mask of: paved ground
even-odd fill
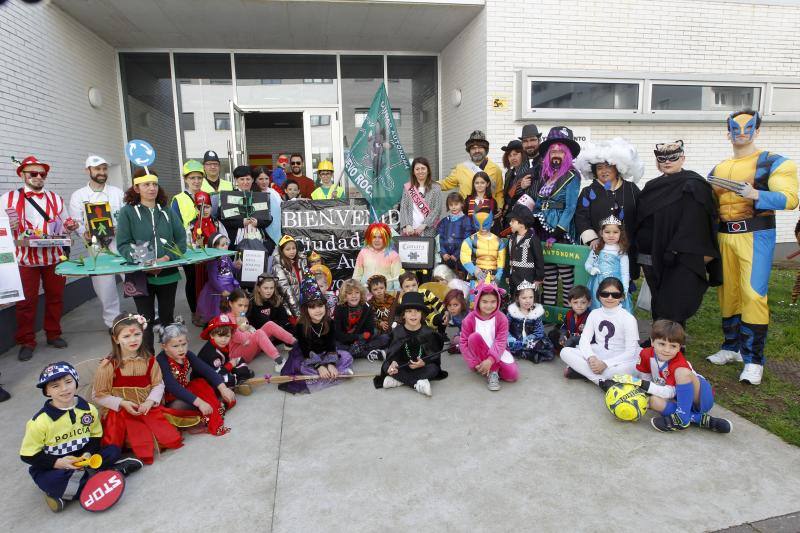
[[[369,379],[346,383],[311,396],[288,396],[269,385],[242,400],[226,419],[233,432],[227,436],[187,435],[184,448],[164,453],[155,464],[129,478],[125,495],[114,509],[94,516],[73,505],[58,516],[48,511],[17,455],[25,421],[41,406],[43,398],[33,385],[43,364],[63,358],[76,362],[105,355],[109,338],[95,319],[94,300],[64,317],[64,329],[71,346],[66,352],[40,348],[30,363],[18,363],[15,350],[0,357],[2,380],[15,397],[1,405],[5,431],[0,432],[0,445],[6,451],[0,463],[0,530],[48,532],[125,531],[359,531],[428,529],[434,531],[528,530],[533,531],[710,531],[746,524],[731,531],[797,531],[800,496],[800,450],[721,408],[713,411],[734,421],[734,433],[725,437],[695,429],[666,436],[653,431],[646,420],[638,424],[619,424],[605,411],[599,391],[585,383],[562,379],[560,362],[537,365],[522,362],[522,380],[491,394],[480,379],[468,373],[459,357],[446,355],[445,366],[451,377],[433,385],[434,397],[427,400],[409,389],[374,390]],[[264,358],[255,365],[258,372],[272,369]],[[376,371],[376,366],[361,362],[356,371]],[[762,520],[792,513],[793,518]]]

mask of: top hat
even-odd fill
[[[398,313],[402,315],[407,309],[415,309],[424,313],[427,309],[427,306],[425,305],[423,295],[418,292],[409,292],[402,295],[402,300],[397,309]]]
[[[546,139],[540,144],[539,153],[545,155],[550,146],[555,143],[560,143],[565,145],[570,151],[573,158],[577,157],[581,149],[579,144],[574,139],[573,131],[569,128],[565,126],[555,126],[550,129]]]

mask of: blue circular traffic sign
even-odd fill
[[[128,159],[137,166],[150,166],[156,160],[156,153],[153,147],[146,141],[135,139],[127,143],[125,152]]]

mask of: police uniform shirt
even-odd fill
[[[99,442],[103,432],[97,408],[76,395],[76,405],[70,409],[61,409],[52,405],[52,401],[48,400],[42,409],[27,422],[25,435],[20,450],[22,460],[36,468],[52,469],[57,459],[66,456],[79,456],[86,452],[99,451]]]

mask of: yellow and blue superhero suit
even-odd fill
[[[461,245],[460,256],[461,263],[470,276],[472,286],[476,278],[476,268],[481,270],[484,274],[491,273],[496,284],[502,280],[506,258],[506,240],[499,237],[489,231],[493,223],[493,213],[481,211],[473,215],[474,225],[480,230],[463,241]]]
[[[751,184],[759,193],[758,200],[747,199],[729,190],[713,187],[718,202],[720,219],[718,239],[722,258],[723,282],[718,293],[721,310],[724,339],[722,349],[741,353],[744,363],[764,365],[764,349],[769,321],[768,285],[776,240],[775,211],[793,209],[798,206],[798,181],[796,164],[783,156],[765,151],[759,151],[751,155],[721,162],[711,171],[714,176]],[[732,140],[743,132],[752,138],[757,128],[758,116],[746,115],[729,118],[728,127]]]

